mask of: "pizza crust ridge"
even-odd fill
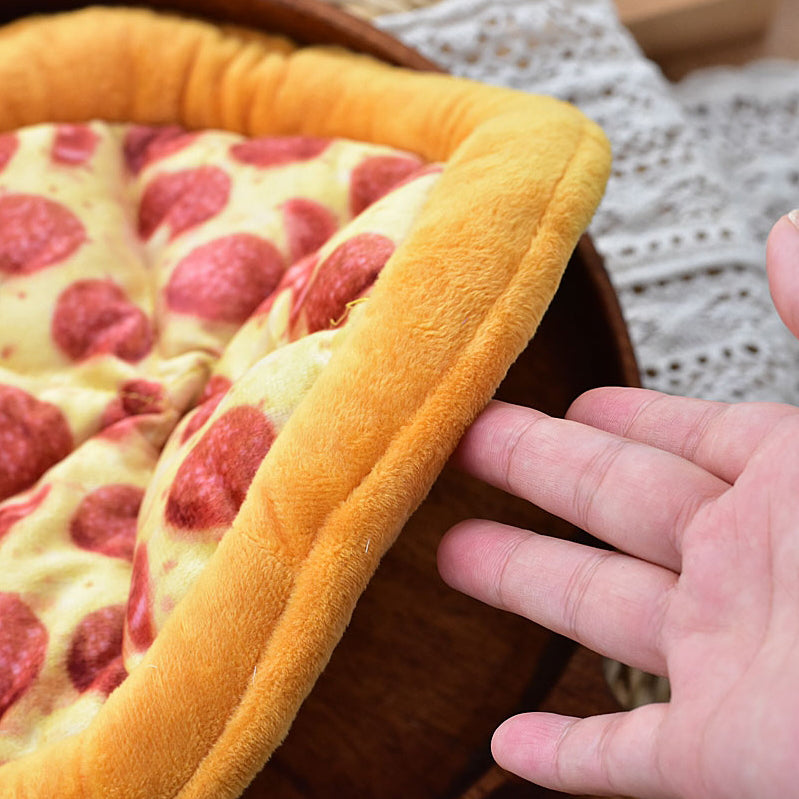
[[[256,474],[234,523],[188,594],[179,603],[139,666],[109,698],[86,731],[0,767],[0,790],[8,796],[219,797],[238,795],[286,734],[295,713],[344,630],[358,596],[410,512],[418,505],[466,426],[482,408],[539,323],[577,239],[599,201],[609,169],[608,145],[598,128],[573,109],[558,102],[445,77],[406,73],[365,58],[323,48],[294,49],[282,40],[241,36],[208,25],[140,11],[94,9],[15,23],[0,34],[0,129],[48,121],[81,122],[91,119],[225,129],[250,135],[339,136],[396,147],[447,164],[406,240],[396,250],[368,302],[358,309],[330,360],[292,415]]]

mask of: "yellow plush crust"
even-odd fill
[[[12,797],[231,797],[239,795],[281,740],[347,624],[355,602],[407,517],[421,500],[465,428],[487,402],[509,366],[532,335],[557,286],[568,257],[600,199],[609,166],[608,145],[598,128],[570,107],[553,100],[482,86],[444,76],[410,73],[332,49],[293,49],[286,41],[222,30],[206,24],[131,10],[92,9],[54,17],[25,20],[0,31],[0,129],[47,121],[85,121],[93,118],[228,129],[250,135],[291,134],[344,137],[386,144],[449,163],[409,237],[393,256],[364,309],[312,390],[290,419],[255,478],[237,518],[195,586],[174,611],[143,662],[111,696],[86,731],[0,767],[0,795]]]

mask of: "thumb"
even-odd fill
[[[767,269],[772,299],[782,320],[795,336],[799,339],[799,208],[779,220],[772,229],[768,239],[766,258]]]

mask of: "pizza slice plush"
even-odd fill
[[[411,74],[342,52],[296,48],[282,40],[219,30],[210,25],[141,11],[95,9],[12,24],[0,38],[0,441],[0,792],[3,796],[236,797],[278,744],[341,634],[364,585],[456,443],[531,335],[553,294],[572,247],[598,201],[607,171],[607,145],[596,127],[564,104],[432,75]]]

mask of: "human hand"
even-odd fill
[[[605,388],[586,393],[573,404],[564,421],[511,405],[493,402],[468,431],[454,457],[456,464],[485,481],[518,495],[575,524],[620,550],[608,552],[487,521],[470,520],[450,529],[439,547],[439,570],[448,584],[492,605],[519,613],[614,659],[670,679],[672,700],[622,713],[583,719],[529,712],[507,720],[496,732],[491,746],[498,764],[536,783],[570,793],[621,794],[639,797],[755,798],[799,796],[799,407],[768,403],[727,404],[673,397],[646,390]],[[791,331],[799,338],[799,231],[787,217],[779,221],[770,235],[767,260],[774,304]]]

